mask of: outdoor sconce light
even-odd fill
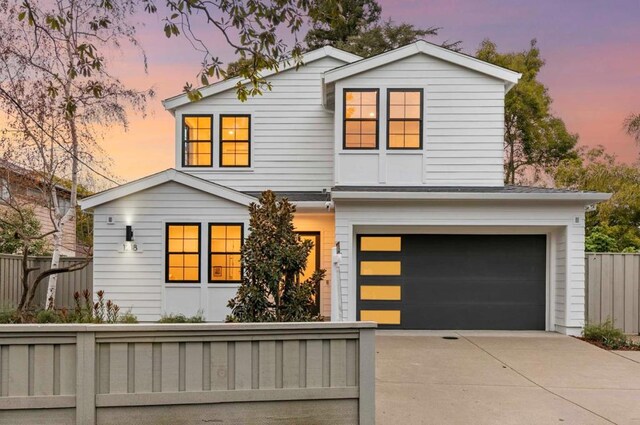
[[[125,241],[123,245],[123,252],[137,252],[138,250],[138,246],[136,242],[134,240],[134,233],[131,225],[127,225],[126,227],[125,234]]]

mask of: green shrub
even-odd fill
[[[203,314],[200,310],[196,315],[188,317],[182,314],[176,314],[162,315],[158,323],[204,323],[205,321]]]
[[[138,319],[137,318],[131,311],[127,311],[127,312],[119,316],[118,321],[118,323],[130,324],[134,324],[138,323]]]
[[[0,311],[0,324],[9,324],[20,323],[20,319],[17,313],[16,309],[10,308],[1,308]]]
[[[35,318],[35,323],[58,323],[63,321],[61,316],[59,312],[55,310],[41,310],[36,313]]]
[[[604,323],[598,324],[587,324],[583,331],[583,337],[585,340],[595,342],[601,344],[609,349],[616,349],[628,347],[633,344],[620,329],[615,328],[612,320],[609,317]]]

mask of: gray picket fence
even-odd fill
[[[628,334],[638,334],[640,329],[640,316],[639,312],[640,296],[640,254],[610,253],[587,253],[586,258],[586,299],[587,319],[588,323],[601,323],[610,318],[616,327],[621,329]]]
[[[19,302],[22,292],[21,278],[22,274],[22,260],[21,256],[14,255],[0,254],[0,308],[6,308],[15,307]],[[68,273],[60,274],[58,278],[56,298],[56,306],[70,308],[74,306],[73,296],[76,291],[81,292],[86,289],[92,291],[93,266],[91,262],[84,269]],[[39,271],[31,272],[31,282],[41,272],[50,268],[51,257],[30,257],[30,267],[37,267]],[[47,279],[39,284],[35,299],[36,305],[43,306],[46,301]],[[63,257],[60,262],[61,266],[73,264],[84,260],[81,258]]]

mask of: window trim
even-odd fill
[[[208,248],[207,267],[207,282],[210,284],[225,284],[229,283],[238,284],[242,283],[242,278],[244,270],[244,267],[242,263],[242,249],[244,245],[244,222],[207,222],[208,232],[208,240],[207,244]],[[240,225],[240,240],[241,244],[240,248],[241,264],[240,268],[241,278],[240,280],[211,280],[211,254],[212,256],[211,228],[216,225],[219,226],[223,226]],[[235,254],[237,253],[221,252],[215,254]]]
[[[218,139],[219,153],[219,162],[218,164],[219,168],[244,169],[252,167],[252,133],[251,129],[252,125],[252,119],[251,114],[219,114],[219,135]],[[222,141],[222,130],[223,132],[222,122],[224,117],[244,117],[248,118],[248,161],[247,165],[222,165],[222,156],[223,152],[222,145],[225,142],[238,142],[236,141]]]
[[[214,114],[184,114],[181,118],[182,122],[180,132],[181,130],[181,135],[182,145],[181,149],[182,153],[182,167],[187,168],[212,168],[214,165],[214,148],[214,128]],[[188,165],[186,154],[187,140],[185,140],[185,134],[184,130],[185,128],[186,118],[206,118],[208,117],[211,121],[210,135],[211,153],[211,165]]]
[[[423,149],[424,118],[424,88],[387,88],[387,103],[386,101],[387,114],[386,149],[392,151],[415,151]],[[390,118],[390,94],[393,92],[420,92],[420,117],[416,119],[417,118],[406,119]],[[419,137],[419,147],[390,147],[390,127],[389,123],[392,121],[418,121],[420,130]]]
[[[201,241],[202,234],[201,233],[201,223],[197,222],[165,222],[165,248],[164,246],[165,253],[165,284],[197,283],[201,283],[201,256],[202,252]],[[169,226],[178,226],[197,226],[198,230],[198,280],[168,280],[169,270]]]
[[[368,151],[379,150],[380,124],[380,88],[344,88],[342,92],[342,104],[343,108],[342,115],[342,150]],[[346,119],[346,92],[376,92],[376,119]],[[352,121],[376,121],[376,134],[375,147],[371,148],[367,147],[346,147],[346,124],[347,120]]]

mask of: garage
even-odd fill
[[[546,311],[546,235],[421,234],[417,235],[358,235],[357,240],[357,312],[359,320],[374,320],[384,327],[414,329],[545,330]]]

